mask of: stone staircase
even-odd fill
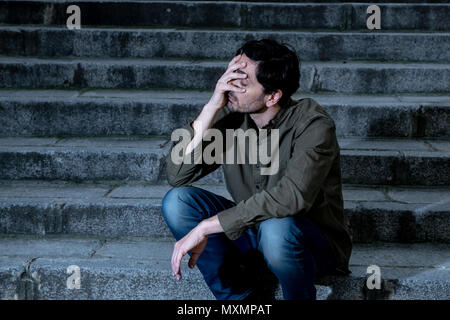
[[[164,157],[168,152],[171,132],[194,119],[211,95],[215,83],[238,47],[247,40],[271,37],[294,46],[300,58],[302,75],[300,89],[293,98],[311,97],[317,100],[335,119],[341,154],[345,209],[350,219],[355,244],[351,260],[351,276],[322,278],[317,285],[319,299],[450,299],[450,12],[450,5],[442,1],[373,1],[369,3],[285,1],[138,1],[116,0],[74,2],[61,0],[10,1],[0,2],[0,299],[214,299],[198,270],[182,266],[183,278],[179,283],[171,276],[170,259],[174,241],[163,220],[160,211],[161,199],[169,189],[166,178]],[[195,184],[229,198],[220,169]],[[367,5],[377,3],[381,9],[381,30],[366,30]],[[66,7],[76,3],[81,9],[81,30],[68,30]],[[365,285],[370,264],[381,268],[382,288],[369,290]],[[69,289],[67,268],[73,264],[80,268],[81,289]],[[283,298],[278,286],[272,294],[277,300]]]

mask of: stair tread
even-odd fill
[[[138,181],[119,182],[115,181],[99,181],[78,183],[60,180],[53,181],[37,180],[0,180],[0,203],[16,203],[42,204],[60,202],[67,204],[80,202],[96,204],[100,203],[113,204],[120,202],[141,204],[145,203],[159,206],[164,195],[172,187],[167,184],[160,184],[156,185]],[[448,211],[450,207],[450,192],[448,188],[439,187],[373,186],[343,184],[343,196],[346,203],[355,202],[370,202],[374,206],[380,206],[393,205],[419,209],[427,205],[434,205],[436,210]],[[232,200],[224,184],[206,184],[197,182],[192,185],[203,188]]]
[[[108,136],[104,137],[68,137],[64,138],[50,137],[0,137],[0,152],[49,152],[59,150],[67,151],[84,150],[94,150],[123,151],[153,153],[167,152],[170,145],[170,136],[149,136],[145,137],[137,136]],[[400,155],[404,153],[407,155],[414,155],[414,151],[417,155],[424,156],[429,156],[448,157],[450,154],[450,140],[439,139],[381,138],[355,137],[338,137],[338,141],[341,149],[341,154],[354,154],[354,152],[366,154],[377,153],[381,155]]]
[[[1,235],[0,240],[0,246],[4,248],[0,254],[0,268],[9,265],[9,261],[16,263],[20,260],[24,262],[34,258],[56,266],[76,260],[82,261],[94,268],[98,263],[99,267],[147,268],[150,266],[154,270],[170,272],[170,260],[174,243],[174,239],[140,238],[108,239],[97,237],[81,237],[51,236],[41,237],[21,235],[9,236]],[[433,280],[437,276],[444,279],[443,275],[450,275],[450,244],[433,244],[427,243],[419,244],[376,243],[372,244],[354,244],[350,264],[354,276],[360,277],[365,275],[361,268],[366,268],[370,265],[378,265],[384,272],[384,279],[389,278],[389,271],[397,277]],[[427,277],[423,278],[423,272],[427,272]],[[450,283],[450,276],[445,280]],[[187,262],[187,255],[183,261]]]
[[[213,91],[187,90],[173,89],[175,90],[153,88],[144,90],[138,89],[97,89],[95,88],[82,90],[52,89],[14,89],[2,88],[0,91],[0,101],[4,101],[10,99],[25,101],[30,100],[53,100],[73,99],[77,98],[82,99],[125,99],[129,101],[145,99],[147,101],[175,101],[204,102],[211,97]],[[308,97],[315,99],[320,103],[331,104],[386,106],[436,104],[446,107],[450,107],[450,95],[446,93],[422,94],[391,94],[387,95],[379,94],[344,94],[338,93],[334,94],[330,93],[294,93],[293,98],[298,99]]]
[[[28,281],[32,279],[40,285],[33,294],[42,299],[182,299],[214,299],[206,285],[197,267],[190,270],[187,266],[187,255],[183,259],[181,266],[183,278],[180,282],[172,277],[170,263],[174,240],[163,240],[152,238],[132,238],[110,239],[99,237],[61,237],[5,236],[1,235],[0,246],[5,249],[0,254],[0,269],[2,296],[7,299],[22,298],[18,296],[20,281]],[[381,279],[384,283],[380,298],[387,294],[395,299],[446,299],[450,284],[450,244],[374,244],[367,245],[354,245],[350,262],[351,275],[347,276],[330,276],[320,279],[316,285],[318,299],[328,299],[333,292],[333,299],[362,299],[371,293],[362,294],[361,289],[368,276],[368,266],[375,265],[380,267]],[[79,267],[81,279],[81,290],[67,290],[66,284],[69,275],[66,271],[70,265]],[[271,289],[276,299],[282,299],[280,284],[275,288]]]
[[[138,58],[94,57],[26,57],[8,56],[0,55],[0,64],[10,64],[19,63],[24,65],[37,64],[47,64],[49,63],[60,64],[90,63],[120,65],[127,65],[132,64],[136,65],[157,66],[165,66],[204,67],[225,67],[230,60],[212,59],[205,59],[161,58],[156,57],[146,58]],[[314,66],[321,67],[341,67],[345,66],[346,69],[354,69],[363,68],[367,69],[396,68],[402,69],[415,68],[420,69],[435,68],[439,70],[450,68],[449,63],[435,62],[406,62],[400,61],[396,62],[370,61],[301,61],[302,66],[310,67]]]
[[[244,34],[258,32],[270,34],[320,35],[326,35],[365,36],[370,37],[386,35],[387,36],[450,36],[450,30],[385,30],[381,31],[373,30],[369,32],[360,30],[344,30],[340,31],[325,29],[296,29],[294,30],[273,28],[267,29],[262,28],[258,29],[226,28],[210,27],[206,28],[169,26],[131,26],[127,27],[123,26],[84,26],[76,32],[91,32],[95,31],[110,32],[121,32],[140,33],[145,32],[149,33],[156,32],[173,32],[196,33],[229,33]],[[73,33],[66,26],[30,24],[23,25],[11,24],[0,24],[0,32],[4,30],[11,31],[19,31],[23,30],[27,31],[60,30],[69,33]]]

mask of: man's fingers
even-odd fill
[[[244,88],[238,87],[232,84],[223,84],[222,82],[218,88],[225,94],[229,91],[237,92],[242,93],[246,92],[246,89]]]
[[[224,87],[224,91],[229,91],[238,92],[242,93],[246,91],[246,89],[244,88],[237,87],[233,85],[232,85],[229,84]]]
[[[246,62],[239,62],[234,64],[233,64],[226,70],[225,74],[236,71],[237,69],[242,68],[246,66]]]
[[[171,262],[172,276],[175,276],[175,257],[177,253],[177,249],[174,247],[173,253],[171,258]]]
[[[177,256],[175,260],[175,273],[177,277],[178,280],[182,279],[181,278],[181,272],[180,267],[181,261],[184,255],[179,251]]]
[[[172,274],[174,277],[177,273],[176,264],[177,258],[179,254],[180,250],[179,248],[180,246],[178,241],[177,243],[175,243],[173,252],[171,260]]]
[[[186,254],[180,249],[180,245],[178,242],[174,245],[174,249],[171,260],[172,274],[172,275],[177,277],[178,280],[182,279],[181,278],[181,273],[180,269],[181,261],[183,257]]]
[[[176,275],[180,272],[179,271],[177,267],[177,258],[179,254],[177,250],[177,252],[174,251],[174,255],[173,253],[171,264],[172,268],[172,275],[174,276],[178,276]]]
[[[240,82],[239,81],[235,81],[236,79],[235,80],[231,80],[226,82],[222,82],[222,81],[218,83],[218,88],[222,90],[223,92],[228,91],[231,89],[229,88],[238,89],[242,89],[244,88]]]
[[[234,72],[232,73],[230,73],[224,76],[224,82],[228,82],[234,80],[245,79],[247,78],[247,74],[240,73]]]
[[[234,63],[235,63],[240,59],[242,55],[238,55],[236,56],[229,62],[228,67]]]

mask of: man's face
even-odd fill
[[[236,86],[239,84],[247,90],[244,92],[239,92],[229,91],[228,94],[228,104],[227,104],[231,111],[245,113],[257,113],[265,110],[264,91],[264,87],[256,80],[256,73],[257,63],[249,58],[244,53],[238,62],[246,62],[246,66],[235,71],[239,73],[246,73],[248,78],[242,79],[235,79],[229,83]]]

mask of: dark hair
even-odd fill
[[[256,75],[257,81],[263,85],[265,94],[272,93],[280,89],[283,93],[279,103],[280,107],[285,107],[290,100],[291,95],[296,92],[299,87],[300,75],[299,60],[294,50],[289,49],[286,44],[280,44],[276,41],[272,39],[262,39],[260,40],[252,40],[247,42],[240,48],[236,51],[236,55],[244,54],[249,58],[257,62]]]

